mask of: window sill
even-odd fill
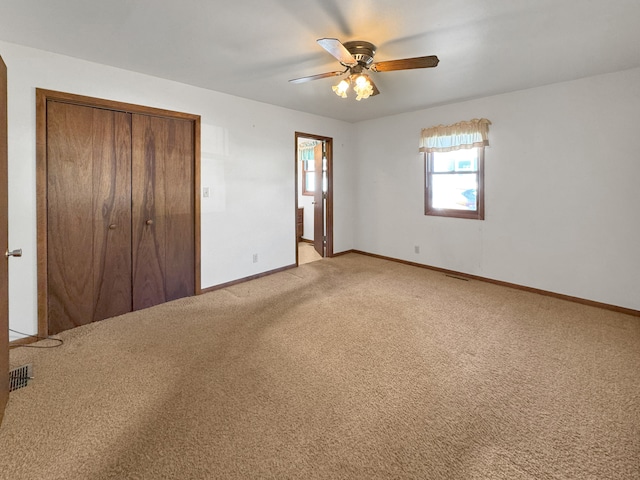
[[[478,211],[471,211],[448,209],[434,209],[430,210],[425,210],[425,216],[430,216],[447,217],[468,219],[477,220],[484,220],[484,212]]]

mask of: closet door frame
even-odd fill
[[[200,166],[201,159],[200,134],[200,115],[190,114],[126,103],[37,88],[36,93],[36,193],[37,215],[37,290],[38,312],[38,336],[48,336],[48,295],[47,220],[47,105],[48,101],[54,101],[135,114],[140,114],[193,121],[194,126],[194,190],[194,282],[196,295],[201,294],[201,211],[200,188],[201,179]]]

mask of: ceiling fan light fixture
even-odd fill
[[[342,79],[338,84],[333,86],[332,89],[336,95],[340,96],[342,98],[347,98],[347,94],[346,93],[350,85],[349,81]]]
[[[363,99],[369,98],[373,93],[373,87],[368,76],[365,74],[359,74],[355,79],[354,90],[357,94],[356,100],[359,101]]]
[[[292,83],[304,83],[308,81],[344,75],[347,77],[331,88],[340,98],[347,98],[347,89],[352,85],[357,95],[357,101],[377,95],[381,93],[370,77],[362,72],[385,72],[401,70],[419,69],[436,67],[439,62],[438,57],[434,55],[383,61],[374,63],[376,48],[374,44],[364,41],[358,40],[341,43],[337,38],[322,38],[317,40],[318,44],[337,60],[345,70],[329,72],[288,80]]]

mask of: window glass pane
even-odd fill
[[[313,159],[309,160],[305,160],[304,163],[304,170],[307,171],[314,171],[315,167],[315,163]]]
[[[309,172],[305,174],[305,183],[306,187],[305,190],[308,191],[314,191],[315,189],[315,173],[313,172]]]
[[[477,174],[432,174],[432,208],[445,209],[470,210],[477,211]]]
[[[474,156],[470,158],[456,160],[455,170],[459,172],[462,171],[477,171],[477,158]]]
[[[433,172],[447,172],[454,171],[455,165],[455,161],[451,158],[450,158],[445,155],[437,153],[434,153],[433,168]]]
[[[477,171],[478,166],[477,149],[473,148],[441,153],[438,152],[434,153],[434,172],[463,171]]]

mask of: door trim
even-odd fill
[[[7,87],[7,66],[0,55],[0,222],[1,220],[0,231],[2,235],[0,239],[0,253],[4,253],[8,248],[8,127],[7,106],[8,102]],[[0,427],[3,420],[5,408],[9,398],[9,322],[8,273],[8,258],[2,260],[0,279],[0,399]]]
[[[326,142],[327,168],[327,188],[326,209],[325,213],[326,219],[326,229],[325,234],[327,238],[325,249],[326,257],[334,257],[333,240],[333,138],[314,134],[310,134],[296,131],[294,145],[294,157],[295,173],[294,177],[295,185],[295,200],[294,219],[297,219],[298,199],[299,192],[298,185],[298,176],[299,172],[298,165],[298,138],[308,138]],[[296,265],[299,265],[297,237],[294,227],[296,258]]]
[[[185,113],[103,99],[43,89],[36,88],[36,196],[37,218],[37,290],[38,312],[38,335],[44,337],[48,336],[48,309],[47,305],[48,291],[47,279],[48,275],[47,267],[48,263],[47,258],[47,102],[51,100],[95,108],[100,108],[122,112],[188,120],[194,122],[194,223],[195,295],[201,294],[201,209],[200,192],[201,174],[200,169],[201,155],[200,124],[202,118],[198,115]]]

